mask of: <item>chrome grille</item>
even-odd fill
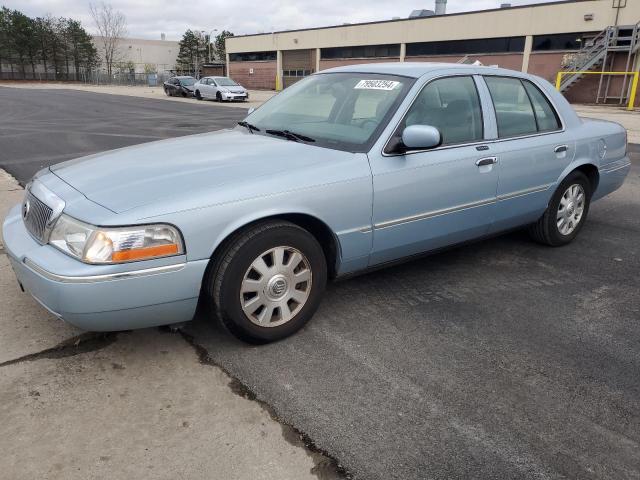
[[[52,215],[53,210],[43,202],[36,197],[31,192],[27,192],[23,204],[22,212],[25,225],[28,231],[37,239],[41,242],[45,241],[46,226]]]

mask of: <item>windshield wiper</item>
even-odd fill
[[[238,121],[237,124],[246,128],[252,133],[254,132],[252,131],[259,131],[261,130],[257,127],[245,121]]]
[[[295,133],[288,130],[280,130],[268,129],[264,131],[269,134],[282,137],[292,141],[315,142],[315,139],[304,135]]]

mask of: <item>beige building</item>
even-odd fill
[[[166,40],[153,40],[129,38],[124,38],[119,41],[118,58],[120,63],[127,63],[132,62],[135,66],[135,73],[143,73],[145,70],[145,65],[152,65],[156,70],[159,73],[174,69],[179,51],[179,42]],[[93,42],[96,47],[101,58],[103,57],[103,47],[101,41],[101,37],[93,36]]]
[[[450,14],[426,12],[429,16],[231,37],[226,40],[227,70],[233,78],[249,88],[277,89],[291,84],[309,74],[336,66],[360,63],[379,62],[428,61],[471,63],[477,59],[484,64],[531,72],[554,82],[558,70],[629,71],[640,69],[640,0],[577,0]],[[561,89],[574,101],[591,102],[597,101],[621,102],[628,93],[630,82],[627,76],[604,77],[601,83],[599,75],[566,75]]]

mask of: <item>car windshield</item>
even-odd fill
[[[234,81],[231,79],[227,77],[224,77],[220,78],[216,78],[215,80],[218,85],[223,86],[237,86],[238,84]]]
[[[179,80],[182,85],[185,86],[191,86],[195,84],[195,79],[193,78],[187,78],[185,79],[181,79]]]
[[[313,145],[353,152],[367,152],[415,80],[410,78],[391,75],[359,73],[328,73],[312,75],[287,88],[267,102],[246,118],[247,123],[260,129],[259,133],[269,135],[268,130],[288,133],[278,137],[292,140],[289,132],[312,139]],[[305,141],[304,137],[298,141]]]

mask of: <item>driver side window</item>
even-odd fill
[[[442,136],[442,144],[447,145],[479,141],[483,139],[483,124],[481,104],[474,80],[471,76],[458,76],[439,79],[431,82],[424,87],[405,116],[402,128],[414,125],[427,125],[435,127],[439,130]]]

